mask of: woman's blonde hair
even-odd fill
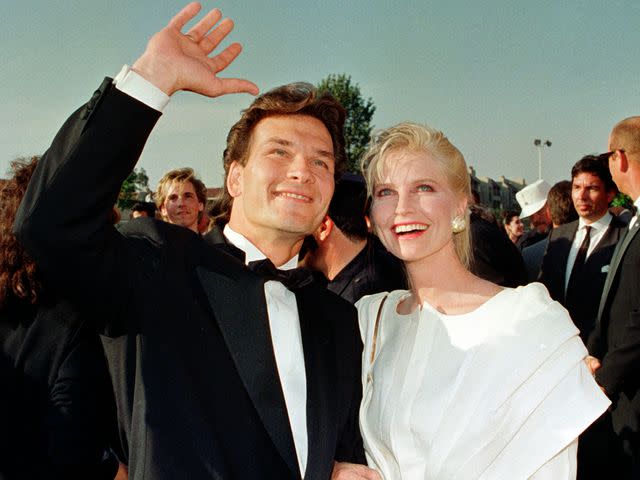
[[[442,132],[425,125],[407,122],[403,122],[379,132],[373,137],[369,146],[361,160],[361,169],[367,184],[368,193],[371,197],[376,183],[380,181],[384,174],[389,153],[401,150],[406,150],[414,152],[425,152],[440,165],[452,190],[466,199],[470,198],[471,193],[469,176],[466,163],[462,154],[447,138]],[[469,224],[469,210],[465,209],[464,215],[466,226],[461,232],[454,233],[453,240],[456,252],[462,264],[468,269],[470,261],[471,239]]]

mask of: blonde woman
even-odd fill
[[[359,418],[369,466],[386,479],[568,479],[576,477],[577,437],[610,405],[582,361],[587,353],[566,311],[550,298],[544,286],[538,283],[515,289],[505,289],[475,276],[467,269],[470,246],[467,203],[470,194],[469,177],[463,156],[441,132],[416,124],[402,123],[378,134],[363,159],[363,168],[372,197],[371,218],[376,232],[388,250],[405,263],[411,289],[364,297],[358,304],[364,346],[363,369],[363,399]]]

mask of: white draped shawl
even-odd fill
[[[383,294],[365,297],[357,303],[363,340],[363,398],[360,421],[368,462],[388,480],[403,479],[526,479],[547,470],[550,460],[575,463],[575,449],[563,453],[585,428],[605,411],[609,402],[590,375],[583,361],[587,352],[566,310],[551,299],[541,283],[515,289],[505,289],[474,311],[464,315],[443,315],[426,303],[410,315],[398,315],[396,305],[407,295],[406,291],[391,292],[385,304],[378,332],[375,361],[370,364],[374,324]],[[575,471],[571,466],[561,466],[560,471]]]

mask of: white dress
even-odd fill
[[[379,471],[385,480],[408,479],[506,479],[575,479],[577,436],[606,410],[610,402],[595,383],[583,361],[587,353],[566,310],[550,298],[544,285],[536,283],[524,287],[503,290],[471,313],[457,315],[442,314],[426,303],[409,315],[399,315],[395,307],[410,293],[396,290],[388,295],[378,329],[375,357],[371,364],[373,332],[380,303],[385,294],[364,297],[357,304],[364,345],[363,362],[363,397],[360,414],[360,424],[369,466]]]

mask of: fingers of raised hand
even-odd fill
[[[197,43],[201,42],[201,41],[213,26],[220,21],[222,14],[219,9],[213,9],[204,16],[197,24],[190,28],[186,35],[187,36]]]
[[[180,32],[187,22],[197,15],[201,8],[201,5],[197,2],[192,2],[187,5],[177,14],[170,20],[168,26],[175,28]]]
[[[212,30],[207,34],[203,36],[199,42],[200,48],[207,54],[211,53],[220,43],[234,28],[234,22],[229,18],[225,18]]]
[[[258,95],[259,91],[258,87],[254,83],[244,79],[232,78],[218,78],[219,84],[217,91],[221,93],[218,94],[241,93],[248,93],[254,95]]]
[[[238,43],[233,43],[220,53],[214,56],[207,59],[209,65],[213,72],[217,73],[223,70],[233,62],[242,51],[242,46]]]

